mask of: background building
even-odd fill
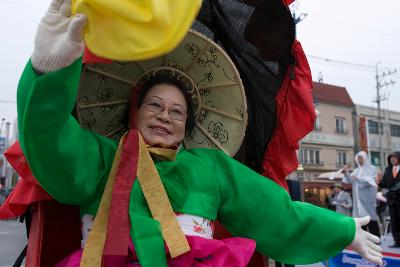
[[[356,114],[354,123],[358,132],[355,136],[355,146],[357,150],[363,150],[367,152],[371,159],[371,163],[380,168],[384,168],[386,165],[386,156],[393,151],[400,151],[400,112],[385,110],[381,110],[381,117],[380,119],[381,123],[379,123],[378,110],[377,108],[360,105],[356,105],[355,108]],[[382,163],[381,156],[382,155],[383,162]]]
[[[327,84],[314,82],[313,92],[315,111],[317,115],[313,131],[306,136],[300,143],[300,149],[298,150],[299,166],[298,170],[289,175],[288,179],[298,180],[302,183],[303,200],[321,206],[326,206],[326,201],[328,194],[331,194],[330,186],[335,182],[330,180],[325,176],[324,178],[320,177],[329,172],[336,171],[345,165],[351,168],[354,166],[354,132],[354,119],[354,104],[346,89],[347,88]]]
[[[296,179],[299,175],[306,181],[311,181],[316,179],[323,173],[334,171],[339,169],[344,165],[353,166],[354,150],[354,137],[353,122],[354,104],[346,89],[347,88],[314,82],[313,95],[317,117],[315,123],[314,130],[301,141],[300,148],[298,152],[299,162],[305,168],[301,173],[297,171],[291,174],[289,178]]]

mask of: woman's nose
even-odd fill
[[[167,109],[165,109],[157,114],[157,118],[158,118],[163,121],[168,122],[170,121],[170,117],[169,112]]]

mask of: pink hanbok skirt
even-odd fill
[[[192,250],[174,259],[168,258],[167,261],[169,267],[203,267],[207,266],[218,267],[243,267],[247,265],[251,258],[256,246],[255,241],[250,239],[236,237],[219,240],[213,239],[207,239],[195,236],[187,236],[187,239]],[[132,242],[129,243],[129,253],[127,257],[117,256],[105,256],[104,261],[104,267],[136,267],[140,266],[137,259]],[[56,267],[79,267],[83,251],[82,249],[79,249],[57,264]]]

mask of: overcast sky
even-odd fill
[[[297,14],[308,13],[307,17],[297,25],[298,38],[309,58],[314,80],[318,80],[320,71],[325,83],[346,87],[354,102],[358,104],[374,105],[373,100],[376,96],[375,68],[376,62],[382,61],[378,66],[380,74],[391,69],[397,68],[398,72],[384,80],[388,81],[393,80],[397,82],[394,86],[387,86],[382,89],[383,93],[391,96],[388,100],[383,102],[383,106],[400,112],[400,25],[399,20],[400,0],[298,0]],[[1,75],[0,92],[0,117],[12,122],[16,116],[16,107],[14,102],[16,97],[16,89],[19,77],[33,49],[33,40],[37,24],[47,8],[50,0],[0,0],[0,9],[3,13],[0,17],[0,71]]]
[[[382,87],[382,94],[389,98],[382,102],[384,108],[400,111],[400,25],[399,20],[400,0],[298,0],[297,14],[304,13],[309,14],[297,25],[297,36],[308,56],[314,80],[318,81],[320,71],[325,83],[346,87],[351,97],[356,104],[375,106],[376,92],[375,67],[379,60],[378,69],[379,75],[390,70],[397,69],[395,74],[384,77],[381,82],[397,81],[395,85]],[[332,63],[336,61],[350,63],[352,64]],[[324,58],[335,61],[320,60],[316,58]]]

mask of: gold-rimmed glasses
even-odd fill
[[[144,99],[143,104],[148,111],[152,112],[157,114],[163,112],[166,108],[165,103],[159,100],[155,99]],[[177,105],[175,105],[167,109],[170,119],[176,121],[182,122],[186,121],[187,115],[187,111],[181,107]]]

